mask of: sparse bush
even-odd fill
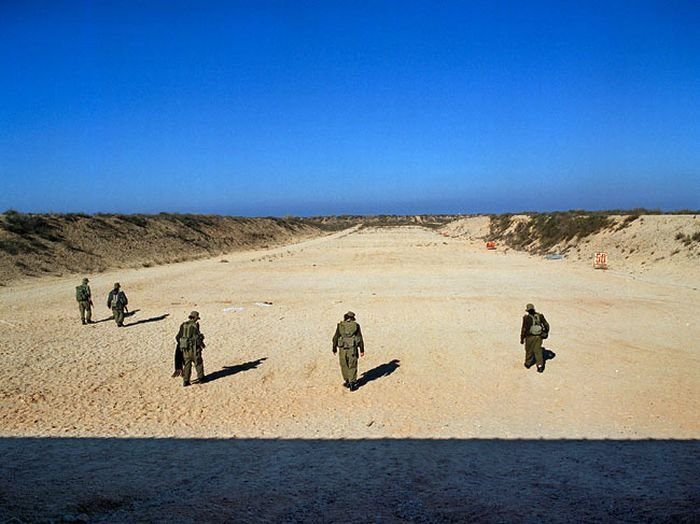
[[[676,234],[675,239],[681,242],[686,246],[690,246],[692,244],[696,242],[700,242],[700,230],[691,235],[680,232]]]
[[[503,241],[512,248],[531,250],[530,246],[535,242],[539,242],[536,252],[545,253],[558,244],[577,238],[581,239],[605,229],[612,224],[612,220],[606,215],[599,213],[588,213],[575,211],[546,214],[532,214],[529,221],[518,223],[510,234],[504,233],[511,227],[512,215],[502,215],[491,218],[490,230],[491,238]]]
[[[490,237],[495,238],[501,238],[504,232],[510,228],[512,221],[512,215],[508,214],[501,215],[494,215],[490,217],[489,232]]]
[[[635,221],[640,218],[640,214],[636,213],[637,214],[633,214],[626,216],[624,220],[620,223],[616,229],[616,231],[619,231],[624,229],[628,227]]]
[[[124,222],[130,223],[143,228],[148,225],[148,220],[142,215],[120,215],[116,218]]]
[[[0,250],[8,254],[13,255],[17,255],[23,252],[23,244],[19,242],[12,240],[0,240]]]
[[[62,236],[56,232],[58,228],[43,216],[37,215],[20,213],[9,209],[5,214],[3,224],[4,229],[9,232],[19,235],[26,238],[34,236],[54,242],[62,240]]]
[[[63,215],[63,216],[67,222],[75,222],[81,219],[86,219],[90,218],[89,215],[82,213],[70,213]]]

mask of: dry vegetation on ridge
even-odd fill
[[[682,266],[697,264],[700,258],[700,221],[695,213],[660,214],[644,210],[600,212],[571,211],[565,212],[468,216],[464,215],[361,216],[352,215],[299,218],[249,218],[222,216],[161,213],[157,215],[79,214],[30,214],[8,211],[0,216],[0,285],[25,277],[81,273],[94,274],[113,268],[138,268],[212,257],[245,249],[262,249],[290,243],[354,227],[386,227],[417,226],[440,231],[447,236],[481,242],[496,240],[500,250],[512,249],[538,255],[557,253],[571,260],[589,263],[597,250],[609,252],[612,267],[633,272],[646,270],[664,261]]]
[[[322,234],[321,229],[297,219],[257,218],[179,214],[142,215],[28,214],[9,211],[0,216],[0,284],[28,276],[57,275],[76,273],[99,273],[111,268],[137,268],[211,257],[243,249],[265,248],[290,243]]]

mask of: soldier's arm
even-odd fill
[[[107,308],[111,308],[111,305],[113,294],[111,291],[108,296],[107,304]]]
[[[337,350],[338,342],[340,335],[339,329],[339,325],[337,325],[335,333],[333,337],[332,344],[332,350],[334,354]]]
[[[550,328],[550,327],[543,314],[540,313],[541,322],[543,326],[544,331],[548,332]]]
[[[357,328],[357,332],[356,336],[358,337],[358,343],[357,345],[359,350],[361,354],[364,354],[365,349],[364,346],[364,342],[363,337],[360,326],[358,323]]]
[[[524,315],[523,318],[520,336],[520,343],[523,344],[527,335],[527,333],[529,329],[529,322],[528,322],[530,318],[529,315]]]

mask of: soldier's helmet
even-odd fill
[[[87,284],[89,281],[89,279],[87,278],[83,278],[82,282],[83,284]]]
[[[351,311],[348,311],[344,316],[345,319],[355,319],[355,313]]]
[[[527,303],[525,309],[526,311],[535,310],[535,306],[531,303]]]
[[[189,314],[189,318],[195,320],[199,320],[200,318],[199,314],[197,311],[193,311]]]
[[[120,283],[116,282],[115,284],[114,282],[114,287],[115,289],[120,288]]]

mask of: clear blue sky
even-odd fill
[[[0,1],[0,211],[11,208],[27,212],[179,212],[262,215],[463,213],[642,207],[669,210],[700,208],[700,3],[696,1],[497,1],[243,1]]]

